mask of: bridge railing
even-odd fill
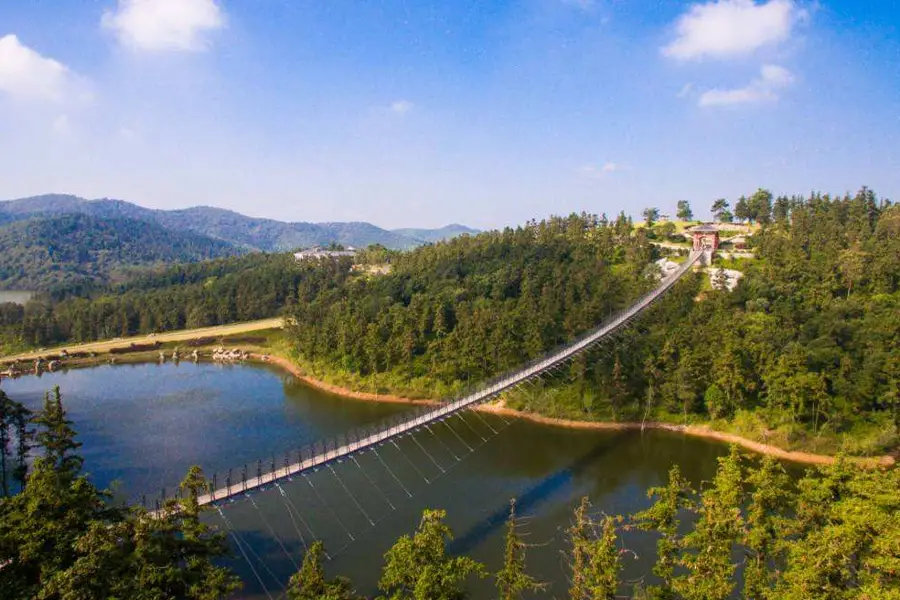
[[[370,424],[356,427],[343,433],[310,442],[284,453],[283,457],[273,455],[265,461],[258,459],[255,464],[245,464],[240,470],[229,469],[226,474],[213,473],[210,482],[211,489],[228,493],[246,491],[249,485],[258,487],[261,481],[274,481],[288,474],[292,468],[299,468],[319,460],[346,455],[348,450],[359,450],[367,440],[382,439],[393,435],[413,431],[429,423],[485,401],[566,361],[626,325],[641,312],[660,298],[698,261],[702,253],[692,253],[686,262],[651,291],[643,295],[629,307],[612,314],[600,324],[569,342],[487,381],[461,390],[452,398],[438,404],[418,405],[410,411],[398,413]],[[166,488],[161,491],[161,500],[166,500]],[[145,497],[142,502],[147,506]],[[161,504],[157,501],[157,510]]]

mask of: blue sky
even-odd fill
[[[848,192],[867,184],[883,196],[900,200],[900,8],[894,0],[636,2],[628,0],[416,1],[268,0],[121,0],[0,2],[0,199],[52,192],[125,199],[158,208],[212,205],[283,220],[329,221],[366,220],[385,227],[439,226],[453,221],[491,228],[573,211],[639,214],[648,205],[671,214],[678,199],[688,199],[701,216],[718,196],[733,200],[763,185],[777,193]]]

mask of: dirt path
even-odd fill
[[[32,360],[58,354],[64,349],[70,353],[80,353],[85,352],[104,353],[117,348],[126,348],[133,344],[145,344],[157,342],[164,343],[186,341],[209,337],[221,337],[283,327],[283,322],[281,318],[272,318],[257,321],[210,327],[123,338],[83,344],[62,346],[52,349],[47,349],[5,357],[0,357],[0,361],[10,362],[16,360]]]

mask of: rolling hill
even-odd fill
[[[326,223],[286,222],[269,219],[248,217],[237,212],[211,207],[201,206],[178,210],[158,210],[145,208],[125,201],[108,199],[88,200],[72,195],[48,194],[27,198],[0,202],[0,224],[31,217],[70,214],[82,214],[98,218],[130,219],[149,222],[170,230],[194,233],[224,241],[246,251],[284,251],[336,242],[357,247],[379,244],[392,249],[405,249],[451,237],[463,232],[470,233],[475,231],[456,224],[438,230],[412,229],[389,231],[364,222]]]
[[[424,229],[412,228],[394,229],[392,232],[399,235],[429,243],[434,243],[454,238],[463,235],[474,235],[480,233],[480,231],[466,226],[454,223],[438,229]]]
[[[120,218],[103,218],[77,213],[38,217],[31,217],[0,224],[0,289],[49,290],[83,284],[106,283],[121,278],[129,269],[179,262],[193,262],[236,254],[240,251],[229,243],[191,232],[171,230],[157,224],[135,219]]]

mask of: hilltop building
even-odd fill
[[[295,259],[299,262],[324,259],[333,259],[341,257],[355,257],[357,253],[357,249],[353,247],[349,246],[342,250],[331,250],[316,246],[318,247],[307,249],[294,253]]]
[[[692,228],[687,231],[691,234],[693,242],[693,251],[706,250],[717,251],[720,240],[718,227],[710,224],[703,224]]]

